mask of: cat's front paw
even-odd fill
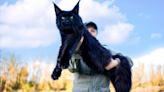
[[[51,77],[53,80],[58,80],[59,77],[55,76],[57,75],[52,74]]]
[[[61,68],[55,68],[51,76],[52,79],[55,80],[56,80],[60,77],[62,70]]]

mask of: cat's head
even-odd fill
[[[83,24],[82,21],[81,17],[79,15],[79,1],[71,11],[67,11],[61,10],[54,2],[54,6],[56,15],[56,22],[58,29],[62,32],[67,33],[71,33],[73,31],[73,27],[77,27],[82,25]]]

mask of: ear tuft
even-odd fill
[[[79,13],[79,6],[80,0],[78,2],[72,10],[72,12],[73,12],[77,14]]]
[[[55,10],[56,15],[58,15],[63,11],[53,2]]]

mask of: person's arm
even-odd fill
[[[114,58],[116,59],[111,59],[111,62],[104,68],[107,70],[109,70],[113,68],[118,66],[120,64],[121,60],[118,58]],[[132,62],[131,58],[130,58],[127,56],[125,56],[120,53],[112,53],[113,56],[117,55],[121,57],[125,57],[128,61],[131,67],[133,66],[133,62]]]
[[[115,59],[111,58],[111,60],[109,64],[104,68],[107,70],[109,70],[117,66],[118,66],[119,62],[120,64],[120,59],[118,58]],[[116,55],[117,53],[111,50],[108,50],[112,52],[111,53],[112,55]]]

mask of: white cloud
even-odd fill
[[[99,35],[100,38],[103,43],[112,44],[116,44],[121,43],[128,39],[129,36],[131,31],[133,30],[133,25],[132,25],[128,23],[120,23],[110,26],[106,26],[104,31],[102,31]]]
[[[7,27],[3,27],[2,25],[0,33],[1,34],[0,41],[0,47],[11,48],[15,48],[28,47],[32,47],[47,46],[47,45],[52,43],[53,42],[55,38],[54,39],[55,33],[52,29],[42,27],[38,28],[40,27],[26,28],[27,29],[23,28],[16,28],[11,30],[11,29]]]
[[[3,48],[35,48],[41,46],[47,46],[53,43],[54,43],[55,40],[59,39],[58,35],[59,37],[58,31],[56,28],[55,19],[55,15],[53,6],[52,1],[46,0],[19,0],[15,3],[17,4],[9,5],[5,4],[0,6],[0,37],[0,47]],[[119,7],[118,7],[114,5],[110,5],[115,1],[113,0],[105,1],[100,3],[95,0],[81,0],[80,5],[80,14],[82,17],[84,21],[94,21],[98,24],[99,28],[100,29],[105,31],[99,31],[100,34],[100,40],[102,40],[101,38],[106,39],[105,43],[115,42],[113,43],[120,43],[128,39],[129,34],[133,29],[133,25],[127,22],[126,16],[122,13],[120,11]],[[65,10],[71,10],[77,2],[79,0],[69,0],[69,4],[67,0],[60,0],[57,5],[62,9]],[[115,35],[112,35],[114,31]],[[109,36],[106,35],[109,34]]]
[[[138,64],[139,63],[144,63],[146,65],[151,65],[149,64],[157,65],[164,64],[164,47],[160,48],[158,48],[146,54],[141,56],[134,59],[134,63]]]
[[[126,20],[126,17],[121,13],[120,12],[119,8],[117,6],[113,5],[110,4],[113,4],[114,0],[110,0],[102,2],[101,3],[96,1],[97,0],[81,0],[80,5],[80,14],[83,19],[83,20],[88,21],[94,20],[95,21],[101,21],[101,22],[105,20],[106,21],[111,21],[107,23],[109,23],[117,20],[118,22],[118,20],[123,21],[121,20]],[[69,0],[69,4],[67,0],[60,0],[60,1],[57,5],[63,10],[70,10],[75,6],[78,1],[79,0]],[[99,23],[100,25],[102,24],[100,23]]]
[[[0,47],[3,48],[33,48],[41,46],[47,46],[57,40],[57,31],[59,30],[55,30],[55,15],[53,7],[52,2],[45,0],[19,0],[15,3],[17,4],[9,5],[5,4],[1,6],[0,7]]]
[[[86,21],[92,21],[96,22],[96,23],[101,31],[99,31],[98,39],[104,44],[119,44],[123,42],[124,42],[129,39],[130,32],[132,32],[134,27],[133,25],[127,22],[126,16],[122,13],[120,11],[119,7],[118,7],[114,5],[110,5],[113,4],[114,0],[105,1],[101,3],[97,2],[94,0],[82,0],[80,3],[80,14],[85,22]],[[67,3],[66,0],[61,0],[61,2],[57,5],[61,6],[59,7],[65,10],[71,10],[77,2],[78,1],[73,0],[69,0],[70,3]]]

